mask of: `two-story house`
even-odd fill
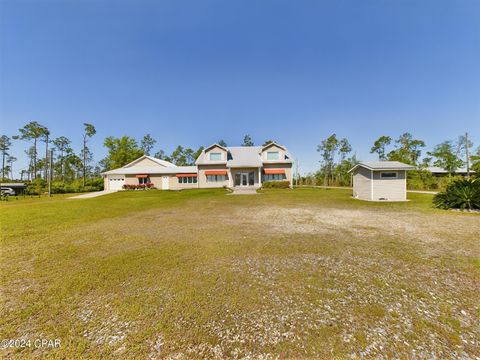
[[[121,168],[111,170],[103,173],[105,190],[121,190],[124,185],[143,184],[151,183],[158,189],[166,190],[170,189],[175,190],[191,188],[246,187],[260,188],[263,181],[275,181],[286,180],[292,184],[292,157],[285,147],[275,143],[271,143],[265,146],[239,147],[224,147],[214,144],[204,149],[196,161],[196,166],[177,166],[167,161],[148,156],[143,156]]]
[[[292,157],[285,147],[275,143],[271,143],[265,146],[255,146],[223,147],[217,144],[214,144],[208,147],[201,153],[196,162],[198,170],[198,182],[200,188],[219,187],[261,187],[262,181],[286,180],[292,184]]]

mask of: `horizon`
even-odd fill
[[[200,4],[183,2],[126,1],[78,2],[51,0],[40,2],[7,0],[0,3],[1,77],[0,86],[0,113],[1,133],[10,137],[28,122],[37,121],[50,129],[52,137],[67,136],[78,154],[84,122],[93,124],[98,132],[89,142],[96,163],[105,156],[104,139],[108,136],[132,136],[138,141],[147,133],[157,140],[153,153],[161,149],[170,154],[178,144],[195,149],[224,139],[229,146],[241,145],[244,135],[249,134],[257,146],[270,138],[285,146],[298,161],[300,174],[319,170],[320,154],[315,150],[322,140],[334,133],[349,140],[356,155],[362,161],[377,160],[369,151],[378,136],[388,135],[395,139],[406,132],[427,143],[422,155],[443,141],[456,139],[467,131],[477,150],[480,144],[480,3],[439,1],[385,3],[380,1],[315,3],[305,2],[230,2],[207,1]],[[15,175],[28,164],[24,152],[29,146],[25,141],[14,141],[10,154],[18,158],[14,165]]]

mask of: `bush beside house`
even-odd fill
[[[288,181],[267,181],[262,183],[262,188],[280,188],[285,189],[290,187],[290,182]]]
[[[143,184],[124,184],[123,187],[124,190],[143,190],[154,189],[154,184],[152,183],[147,183]]]

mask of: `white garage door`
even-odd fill
[[[121,190],[125,182],[125,177],[121,175],[111,175],[108,177],[109,183],[109,190]]]

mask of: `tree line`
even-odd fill
[[[19,172],[21,181],[30,181],[38,184],[39,188],[45,186],[46,180],[50,177],[56,186],[75,183],[75,188],[68,188],[72,191],[90,190],[93,184],[98,188],[102,182],[92,180],[98,180],[101,172],[121,167],[144,155],[152,155],[157,158],[168,161],[178,166],[189,166],[194,165],[196,160],[204,148],[200,147],[196,149],[179,145],[168,155],[161,149],[153,151],[157,142],[150,134],[146,134],[138,142],[135,138],[128,136],[117,137],[109,136],[102,142],[107,151],[107,155],[97,163],[93,163],[94,156],[89,146],[90,139],[96,135],[96,129],[94,125],[89,123],[83,123],[83,130],[81,136],[81,149],[77,152],[73,149],[71,139],[65,136],[52,137],[50,129],[34,120],[26,124],[15,134],[11,136],[4,135],[0,136],[0,151],[2,158],[2,164],[1,175],[2,181],[15,179],[14,170],[14,164],[18,159],[11,154],[12,141],[24,141],[29,145],[24,152],[28,159],[28,166]],[[245,135],[242,146],[255,146],[250,135]],[[222,146],[228,146],[224,140],[220,139],[217,143]],[[273,140],[266,140],[263,145],[273,142]]]
[[[423,140],[414,138],[411,133],[405,132],[395,139],[387,135],[382,135],[373,142],[370,153],[378,155],[378,161],[398,161],[415,166],[419,169],[409,173],[409,183],[415,188],[435,188],[439,186],[438,181],[425,168],[432,166],[436,166],[446,170],[449,176],[454,176],[457,170],[466,166],[476,173],[480,173],[480,147],[472,153],[474,145],[472,141],[468,139],[468,134],[462,135],[455,140],[447,140],[435,146],[422,157],[422,152],[426,149],[426,144]],[[347,138],[338,138],[336,134],[332,135],[321,141],[316,150],[321,155],[320,168],[317,172],[299,178],[300,183],[314,185],[335,186],[351,186],[351,177],[348,171],[359,162],[355,154],[351,155],[352,148]]]
[[[103,144],[107,151],[107,156],[93,165],[93,154],[89,146],[89,140],[97,134],[94,124],[84,123],[81,138],[81,147],[78,153],[74,151],[71,140],[65,136],[53,137],[47,127],[32,120],[21,128],[11,137],[4,135],[0,136],[0,151],[2,158],[2,181],[14,178],[14,163],[18,160],[10,152],[12,141],[25,141],[28,145],[25,153],[29,161],[27,168],[20,170],[20,180],[25,181],[45,180],[51,175],[53,181],[69,184],[75,182],[78,189],[84,188],[92,183],[91,179],[98,179],[101,172],[121,167],[131,162],[144,154],[168,161],[178,166],[192,166],[204,148],[192,148],[179,145],[168,155],[163,149],[154,150],[157,142],[150,133],[145,135],[139,141],[129,136],[116,137],[110,136],[105,139]],[[422,188],[435,187],[434,181],[428,173],[422,170],[429,166],[438,166],[453,176],[458,169],[468,165],[475,173],[480,173],[480,147],[473,151],[474,143],[465,135],[460,136],[455,140],[448,140],[434,146],[432,150],[424,153],[426,146],[424,141],[407,132],[396,138],[386,135],[381,136],[373,142],[370,153],[376,154],[379,161],[386,160],[399,161],[416,166],[418,170],[409,174],[409,180],[415,187]],[[320,155],[320,167],[318,171],[301,177],[297,174],[297,181],[304,184],[350,186],[352,181],[348,171],[359,162],[348,139],[333,134],[321,141],[317,148]],[[248,134],[244,136],[242,146],[255,146],[252,137]],[[228,146],[221,138],[217,143],[222,146]],[[274,142],[274,140],[263,141],[262,146]],[[97,187],[102,183],[97,181]]]
[[[71,140],[64,136],[60,136],[56,138],[52,138],[50,131],[47,127],[34,121],[28,123],[17,131],[19,132],[11,137],[4,135],[0,136],[0,150],[2,157],[2,179],[14,179],[13,163],[18,160],[9,153],[12,145],[12,140],[17,140],[26,141],[29,145],[25,152],[29,162],[28,168],[20,170],[21,180],[31,180],[42,179],[46,180],[50,171],[63,181],[82,178],[84,186],[87,178],[91,172],[91,168],[90,164],[93,158],[93,155],[88,146],[88,141],[96,132],[95,128],[92,124],[84,123],[84,130],[82,136],[82,148],[78,154],[74,152],[71,146]],[[50,154],[53,150],[57,151],[55,162],[52,162],[52,169],[49,168]],[[43,151],[42,148],[41,143],[43,143]]]

